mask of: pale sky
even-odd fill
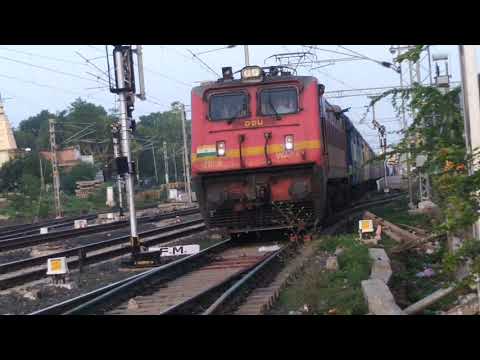
[[[4,101],[7,114],[13,127],[18,126],[19,122],[45,109],[54,113],[64,109],[78,97],[103,106],[108,110],[112,108],[114,103],[114,95],[94,76],[107,77],[101,72],[106,70],[105,49],[103,45],[77,45],[73,46],[35,45],[28,46],[0,45],[0,92]],[[216,80],[216,76],[190,54],[189,50],[196,53],[223,47],[225,45],[176,45],[144,45],[144,59],[147,102],[136,101],[134,116],[138,117],[152,112],[168,110],[172,101],[180,101],[190,105],[190,89],[201,81]],[[298,75],[314,75],[326,86],[327,100],[329,91],[391,86],[397,86],[399,82],[399,75],[391,69],[385,68],[371,61],[341,61],[314,71],[307,68],[298,68]],[[329,100],[343,108],[352,107],[348,115],[374,149],[378,149],[378,139],[374,130],[370,128],[371,114],[368,118],[367,124],[358,124],[369,101],[365,96],[358,96]],[[198,56],[213,70],[221,74],[221,67],[232,66],[235,72],[244,66],[244,57],[243,46],[233,48],[208,53]],[[304,47],[297,45],[250,45],[250,64],[255,65],[275,65],[273,59],[265,63],[266,58],[274,54],[290,52],[307,51]],[[381,61],[392,61],[392,56],[389,51],[390,45],[342,45],[365,56]],[[459,81],[458,47],[453,45],[436,45],[431,47],[431,54],[449,54],[451,81]],[[389,100],[383,100],[376,108],[376,114],[378,121],[386,126],[388,131],[398,130],[400,126],[396,120]],[[345,56],[326,51],[313,50],[318,60],[341,58]],[[348,51],[336,45],[319,45],[316,47],[327,50],[348,53]],[[422,68],[422,78],[428,76],[427,68]],[[391,135],[389,142],[396,142],[398,135]],[[90,60],[95,66],[87,64],[83,57]]]

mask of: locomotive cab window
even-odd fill
[[[261,91],[259,96],[260,100],[260,111],[261,115],[283,115],[297,113],[298,111],[298,93],[296,88],[290,87],[291,88],[286,88],[266,89]]]
[[[210,98],[209,106],[210,120],[214,121],[223,120],[234,120],[235,118],[239,118],[248,116],[248,97],[246,93],[239,92],[237,93],[220,94],[212,95]]]

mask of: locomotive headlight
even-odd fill
[[[216,143],[217,151],[217,156],[225,156],[226,150],[225,143],[224,141],[220,141]]]
[[[285,144],[284,144],[286,152],[287,151],[292,151],[294,148],[294,136],[292,135],[286,135],[285,138]]]
[[[245,80],[258,79],[262,77],[262,68],[261,68],[257,66],[247,66],[249,67],[245,67],[241,72],[241,76],[242,80]]]

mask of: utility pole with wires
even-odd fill
[[[151,144],[152,150],[153,160],[154,164],[154,168],[155,174],[157,185],[159,185],[159,180],[157,168],[157,164],[156,160],[154,144],[153,143]]]
[[[190,167],[188,147],[187,143],[186,120],[185,105],[181,103],[181,107],[180,111],[182,123],[183,146],[184,165],[186,181],[185,184],[188,198],[188,202],[191,206],[192,200],[191,180],[190,177]]]
[[[175,183],[179,182],[178,181],[177,170],[177,157],[175,149],[175,144],[173,144],[171,153],[173,154],[173,161],[174,169]]]
[[[45,182],[43,168],[41,156],[39,156],[40,171],[41,183],[41,190],[42,192],[45,191]]]
[[[377,120],[376,117],[375,108],[375,104],[372,104],[372,122],[373,126],[378,132],[380,148],[385,158],[384,161],[384,191],[385,193],[389,193],[388,181],[387,164],[387,160],[386,156],[387,152],[387,141],[386,136],[387,134],[385,126],[380,124]]]
[[[133,55],[136,52],[138,61],[138,72],[141,80],[143,76],[142,61],[141,45],[137,45],[137,49],[133,50],[131,45],[113,45],[113,59],[115,78],[114,84],[111,83],[110,72],[110,65],[108,53],[108,48],[106,45],[109,87],[112,93],[118,94],[119,102],[120,126],[119,125],[121,152],[121,156],[116,158],[118,172],[125,177],[126,192],[129,209],[129,215],[131,234],[131,244],[133,261],[140,251],[140,242],[138,234],[136,213],[134,197],[134,177],[136,173],[136,168],[135,164],[132,160],[131,145],[131,136],[135,131],[136,125],[132,115],[134,108],[135,95],[142,100],[146,100],[145,91],[142,87],[139,94],[136,94]],[[140,81],[140,88],[144,83]]]
[[[411,172],[410,155],[408,151],[406,154],[407,175],[409,198],[409,208],[413,209],[415,207],[413,199],[413,188]],[[394,57],[394,61],[399,56],[410,49],[410,47],[403,47],[398,45],[395,47],[393,46],[389,49]],[[405,102],[402,96],[402,103],[401,107],[403,131],[406,131],[408,127],[406,116]],[[400,88],[403,90],[406,86],[401,62],[398,64],[400,79]],[[410,71],[410,79],[412,80],[414,75]],[[414,68],[411,66],[409,66],[409,70]],[[409,84],[410,86],[413,84]]]
[[[250,66],[250,60],[249,49],[248,45],[244,45],[244,50],[245,62],[245,66]]]
[[[429,75],[423,80],[421,71],[422,65],[422,58],[415,62],[410,60],[406,62],[409,76],[409,82],[408,87],[413,87],[415,83],[421,85],[423,84],[424,80],[429,79],[429,84],[433,86],[430,47],[429,45],[427,48],[428,66],[427,70]],[[423,156],[418,156],[415,160],[418,170],[418,187],[419,201],[431,200],[431,195],[430,184],[428,175],[423,170],[423,165],[427,159]],[[397,54],[397,57],[406,52],[415,48],[413,45],[397,45],[396,47],[392,46],[390,50],[393,55]],[[410,201],[409,206],[414,209],[412,183],[410,169],[409,154],[407,154],[407,175],[409,179],[409,193]],[[404,101],[402,97],[402,114],[404,131],[408,128],[405,116],[405,110]],[[401,85],[402,89],[405,88],[404,83],[405,80],[403,74],[402,64],[398,64]],[[409,143],[409,146],[415,141],[412,139]],[[412,110],[412,116],[416,116],[412,108]]]
[[[60,192],[60,180],[58,168],[57,155],[56,153],[57,149],[55,133],[55,119],[49,119],[49,125],[50,145],[51,151],[52,173],[53,179],[54,197],[54,201],[56,213],[56,218],[63,218],[63,212],[61,203]]]
[[[168,164],[168,163],[167,142],[165,141],[163,141],[163,153],[164,159],[165,177],[165,183],[168,188],[169,181]]]
[[[112,126],[112,134],[113,144],[114,158],[116,159],[120,157],[120,148],[119,144],[120,136],[120,130],[118,124],[119,123],[113,123]],[[122,182],[123,182],[122,176],[119,172],[117,175],[117,184],[118,200],[120,216],[124,216],[123,209],[123,186]]]

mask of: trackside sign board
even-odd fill
[[[191,255],[198,253],[200,250],[200,245],[196,244],[192,244],[194,245],[181,245],[170,247],[149,247],[148,252],[159,252],[162,257],[170,256],[174,256]]]

